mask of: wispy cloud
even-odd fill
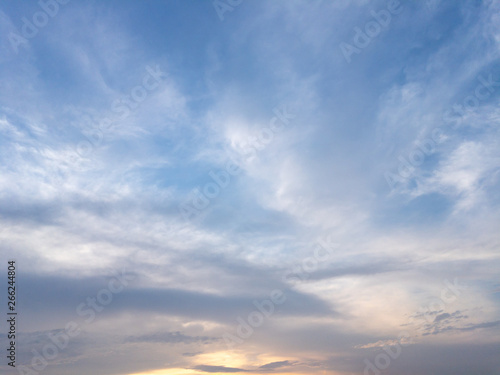
[[[366,357],[374,361],[386,346],[395,347],[402,329],[410,330],[413,341],[387,369],[387,373],[493,374],[498,369],[498,294],[500,185],[499,126],[500,39],[499,4],[495,1],[286,1],[282,2],[221,0],[225,20],[221,22],[213,2],[88,2],[49,0],[29,3],[3,2],[0,10],[0,261],[15,257],[19,265],[19,303],[23,318],[18,347],[19,364],[32,367],[33,352],[53,343],[49,338],[66,330],[62,322],[82,323],[88,316],[75,308],[81,303],[90,303],[111,280],[110,270],[126,268],[137,278],[131,286],[113,296],[113,300],[44,371],[53,374],[177,374],[238,372],[300,374],[362,374]],[[273,305],[274,311],[248,339],[229,351],[222,338],[258,309],[254,303],[269,300],[276,289],[286,294],[286,303]],[[59,4],[57,14],[15,51],[8,35],[22,35],[23,23],[43,11],[41,4]],[[466,287],[453,303],[444,303],[443,280],[457,280]],[[326,235],[337,246],[328,258],[314,259],[316,238]],[[200,215],[187,221],[178,210],[188,201]],[[354,46],[357,29],[373,36],[364,48]],[[348,63],[339,45],[344,42],[359,49]],[[228,162],[239,168],[226,185]],[[391,12],[399,4],[403,12]]]

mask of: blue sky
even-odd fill
[[[191,375],[207,373],[314,374],[351,375],[494,374],[498,369],[499,332],[500,116],[500,4],[496,1],[239,0],[147,1],[46,1],[3,2],[0,6],[0,225],[2,265],[12,258],[17,259],[19,313],[16,370],[1,360],[2,373],[13,374]]]

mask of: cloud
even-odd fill
[[[185,335],[180,332],[165,332],[163,333],[157,333],[138,336],[130,336],[125,339],[125,343],[165,343],[176,344],[180,343],[187,344],[195,343],[197,342],[205,344],[215,341],[219,340],[219,338],[210,337],[206,336],[191,336]],[[183,355],[190,354],[187,356],[193,356],[199,353],[184,353]]]
[[[462,328],[458,328],[457,330],[464,331],[472,331],[477,329],[490,328],[496,327],[500,325],[500,321],[494,321],[490,322],[486,322],[477,324],[473,324],[467,325],[468,326]]]
[[[258,368],[265,370],[274,370],[279,368],[291,366],[297,363],[298,362],[288,361],[290,360],[286,360],[284,361],[280,361],[272,362],[261,366]]]
[[[422,336],[435,335],[452,332],[463,332],[472,331],[484,328],[490,328],[497,327],[500,323],[500,321],[493,321],[478,323],[468,323],[472,318],[468,315],[464,315],[464,311],[456,311],[451,314],[437,311],[427,313],[431,316],[434,316],[434,320],[430,323],[425,324],[422,328]]]
[[[434,323],[436,323],[440,321],[451,317],[452,316],[448,313],[443,313],[438,315],[437,315],[434,320]]]
[[[116,295],[112,303],[103,311],[103,315],[116,314],[122,312],[139,311],[170,315],[178,315],[187,318],[209,320],[237,325],[236,318],[240,316],[245,316],[256,309],[253,302],[269,299],[269,295],[219,295],[212,293],[203,293],[180,289],[136,288],[131,281],[129,286]],[[97,292],[108,285],[109,276],[92,278],[37,277],[29,276],[20,282],[25,290],[26,299],[22,306],[26,315],[33,314],[48,314],[56,307],[60,314],[69,317],[76,316],[75,310],[81,303],[85,304],[88,297],[95,296]],[[290,290],[283,290],[286,296],[286,301],[280,308],[280,316],[335,316],[336,314],[327,303],[313,295]],[[166,333],[164,337],[162,334],[142,337],[155,340],[183,338],[173,333]]]
[[[189,357],[193,357],[203,353],[204,352],[185,352],[187,353],[182,353],[183,356]]]
[[[193,368],[195,369],[203,372],[214,373],[221,373],[219,372],[226,373],[247,372],[247,370],[236,368],[221,366],[200,365]]]
[[[19,265],[20,359],[29,362],[31,348],[39,348],[71,321],[79,323],[83,332],[47,371],[54,375],[217,372],[362,373],[365,358],[374,358],[385,345],[395,345],[401,327],[411,331],[413,341],[386,371],[390,374],[491,374],[498,370],[498,294],[494,293],[499,267],[500,161],[498,155],[499,93],[495,84],[479,100],[475,92],[481,77],[499,78],[500,5],[495,1],[409,2],[349,64],[338,47],[384,15],[388,1],[247,1],[227,12],[221,23],[212,2],[124,2],[113,0],[100,3],[69,2],[16,56],[7,37],[41,9],[38,3],[4,2],[0,15],[0,87],[0,262],[15,257]],[[270,299],[273,290],[281,290],[287,299],[233,351],[225,350],[223,334],[236,332],[241,321],[256,313],[258,303]],[[77,307],[89,304],[122,268],[136,277],[90,323]],[[400,172],[402,160],[409,162],[437,128],[442,137],[410,173],[391,189],[383,174]],[[294,117],[251,157],[245,157],[243,149],[263,136],[283,104]],[[196,191],[209,195],[221,187],[194,221],[183,220],[178,207]],[[140,99],[147,66],[157,66],[166,73],[162,84]],[[222,188],[212,177],[234,158],[242,172]],[[326,260],[314,259],[316,239],[328,237],[338,245]],[[442,306],[444,279],[467,285],[453,301]],[[91,142],[90,153],[78,155],[80,142]],[[115,119],[112,128],[103,129],[103,119]]]

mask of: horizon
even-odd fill
[[[498,375],[500,367],[500,142],[500,1],[404,0],[188,0],[111,1],[39,0],[0,3],[0,255],[1,373],[7,375],[193,375],[242,373],[294,375]]]

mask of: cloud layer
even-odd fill
[[[272,1],[150,1],[6,3],[0,6],[0,261],[17,260],[20,315],[17,364],[41,373],[123,375],[228,373],[352,375],[384,370],[386,374],[493,375],[500,366],[498,271],[499,267],[500,161],[499,147],[500,53],[499,4],[495,1]],[[51,344],[59,352],[39,371],[33,367],[37,353],[43,357]],[[4,362],[0,362],[1,373],[17,373]]]

